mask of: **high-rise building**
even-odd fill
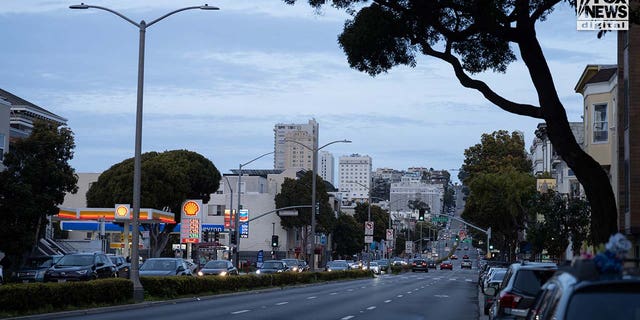
[[[348,156],[341,156],[339,159],[339,189],[342,195],[343,204],[348,205],[357,202],[367,202],[369,199],[369,188],[371,187],[372,165],[372,159],[367,155],[352,154]]]
[[[334,186],[334,158],[332,153],[325,151],[321,150],[319,154],[318,165],[318,174],[321,176],[323,180],[329,182]]]
[[[274,169],[279,169],[283,170],[291,168],[303,168],[308,170],[312,170],[313,147],[318,135],[318,123],[312,119],[306,124],[288,124],[280,123],[275,125],[274,130]],[[288,141],[296,141],[299,143],[289,142],[285,142]]]

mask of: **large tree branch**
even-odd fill
[[[559,0],[552,0],[546,2],[539,7],[533,12],[531,16],[531,20],[535,23],[545,12],[549,10],[561,1]]]
[[[432,48],[426,43],[422,43],[421,45],[425,54],[438,58],[447,62],[453,67],[456,76],[461,84],[465,87],[477,90],[488,100],[500,108],[508,112],[540,119],[542,119],[541,108],[532,105],[516,103],[506,99],[499,95],[494,91],[484,82],[470,77],[466,74],[458,58],[451,54],[437,51]]]

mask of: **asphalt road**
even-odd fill
[[[339,319],[343,320],[356,319],[478,319],[479,315],[477,285],[477,269],[469,270],[460,270],[459,261],[454,270],[431,270],[427,273],[405,273],[398,275],[382,275],[374,279],[347,281],[246,293],[186,299],[134,306],[125,306],[102,310],[98,313],[81,314],[75,313],[49,314],[47,319],[87,319],[91,320],[106,319],[180,319],[188,320],[207,319],[251,320],[262,319]]]

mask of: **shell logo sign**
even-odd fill
[[[126,220],[130,219],[130,208],[129,204],[116,204],[115,207],[115,212],[114,219],[119,220],[125,219]]]
[[[187,201],[183,206],[183,210],[186,215],[189,216],[196,216],[200,209],[199,205],[194,201]]]

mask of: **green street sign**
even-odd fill
[[[448,217],[432,217],[431,220],[431,222],[446,222],[448,221]]]

